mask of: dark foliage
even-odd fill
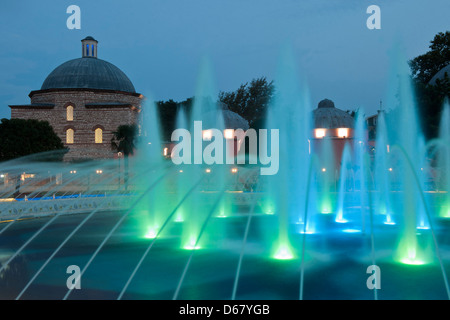
[[[0,161],[5,161],[33,154],[46,152],[44,156],[35,157],[38,161],[49,160],[61,161],[64,154],[68,151],[64,146],[61,140],[47,121],[41,121],[33,119],[2,119],[0,125]]]

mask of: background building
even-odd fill
[[[336,167],[339,167],[343,151],[346,143],[352,141],[354,137],[354,118],[348,113],[335,107],[334,102],[328,99],[320,101],[317,109],[313,110],[313,130],[311,142],[311,147],[319,154],[328,158],[330,155],[334,159]],[[322,154],[326,151],[330,153],[328,155]]]

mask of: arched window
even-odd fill
[[[102,143],[103,137],[102,138],[103,134],[103,130],[100,128],[96,128],[95,131],[95,143]]]
[[[66,117],[67,121],[73,121],[73,106],[70,105],[66,107]]]
[[[70,128],[66,130],[66,144],[73,144],[74,142],[74,130]]]

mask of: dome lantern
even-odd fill
[[[313,123],[315,128],[333,129],[344,128],[354,128],[354,118],[348,113],[340,109],[336,108],[334,102],[328,99],[323,99],[325,100],[320,101],[317,109],[313,110]]]
[[[94,37],[89,36],[82,40],[81,39],[82,45],[82,57],[84,58],[89,57],[93,58],[97,58],[97,49],[98,41],[93,38]]]

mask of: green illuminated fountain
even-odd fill
[[[388,279],[393,283],[379,293],[381,298],[415,297],[423,292],[410,286],[410,278],[433,283],[432,297],[443,298],[443,286],[449,295],[446,271],[450,246],[446,243],[450,213],[450,108],[448,102],[444,106],[438,139],[426,143],[421,132],[407,67],[396,60],[387,101],[391,109],[379,111],[375,147],[372,151],[367,136],[366,120],[361,109],[356,116],[353,136],[344,147],[341,159],[335,159],[334,137],[323,137],[319,148],[312,143],[312,110],[307,86],[297,79],[295,60],[287,49],[282,56],[275,83],[277,91],[267,113],[266,134],[270,139],[258,147],[279,152],[279,171],[274,175],[260,175],[263,164],[251,165],[221,164],[204,157],[213,145],[225,153],[226,138],[220,136],[226,128],[222,106],[216,102],[211,68],[205,62],[201,70],[192,110],[178,109],[176,129],[185,129],[192,134],[190,163],[177,165],[161,151],[172,146],[161,140],[156,104],[149,102],[144,109],[140,140],[136,153],[130,160],[128,189],[122,184],[123,169],[117,160],[108,160],[91,163],[50,164],[25,159],[0,164],[0,172],[4,178],[0,199],[0,236],[1,240],[0,274],[24,255],[30,275],[21,288],[8,291],[15,298],[36,298],[43,293],[79,298],[86,293],[108,298],[239,299],[379,298],[365,286],[367,266],[374,264],[402,279]],[[83,271],[83,291],[68,291],[64,281],[60,283],[52,278],[69,263],[79,265]],[[425,173],[434,170],[439,178],[430,187]],[[6,181],[5,177],[21,177],[19,185]],[[114,260],[114,275],[103,268]],[[244,187],[249,177],[256,177],[252,188]],[[196,121],[201,121],[202,130],[196,132]],[[201,160],[194,156],[200,149]],[[43,219],[23,219],[37,216]]]

